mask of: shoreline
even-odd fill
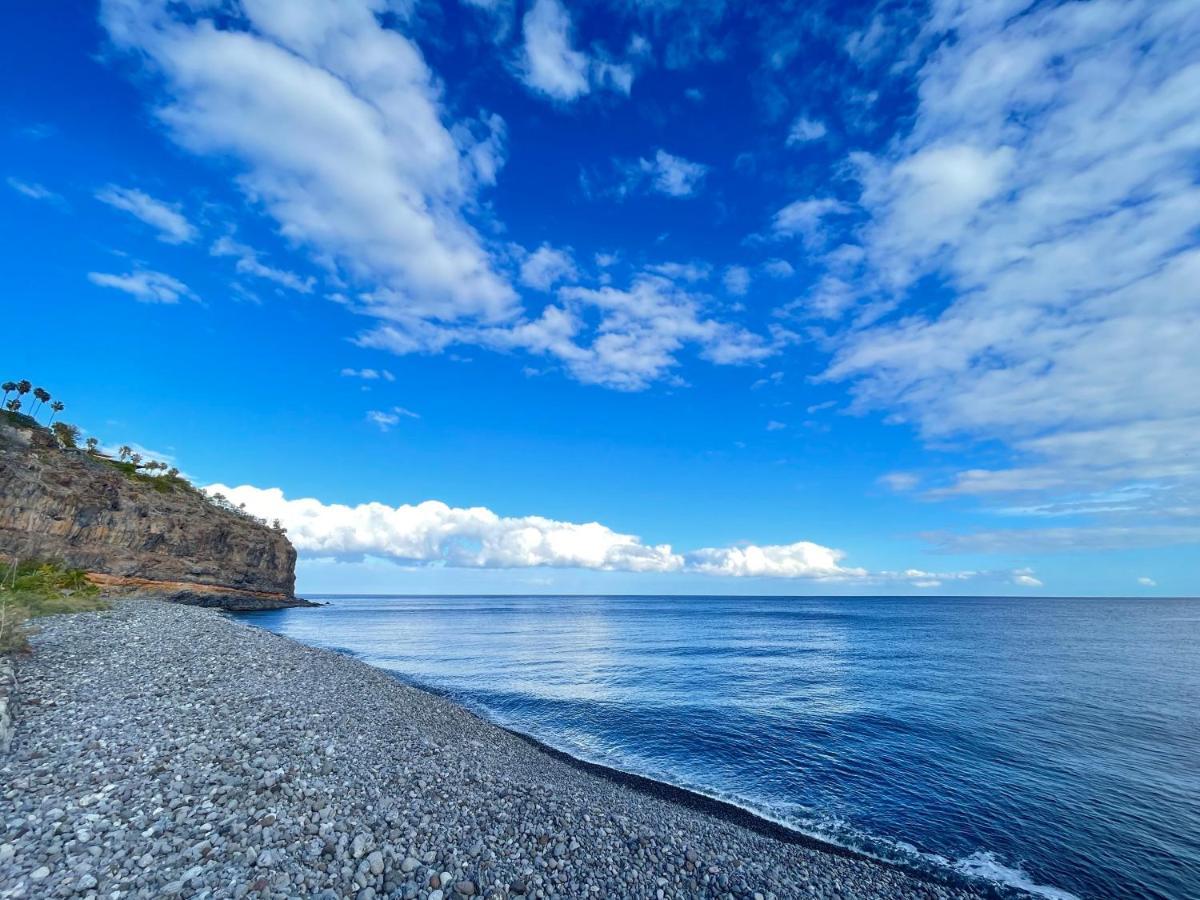
[[[966,889],[990,900],[1008,900],[1032,895],[1017,887],[968,877],[948,867],[940,868],[931,863],[924,867],[882,857],[805,832],[747,807],[706,794],[697,789],[680,786],[665,780],[630,772],[613,765],[588,760],[556,747],[530,734],[492,720],[449,694],[407,678],[403,674],[366,663],[354,651],[310,645],[254,624],[252,618],[256,611],[225,611],[226,616],[303,647],[352,660],[382,673],[408,688],[441,702],[447,703],[478,720],[483,726],[500,730],[563,764],[592,776],[606,780],[624,789],[692,810],[783,843],[799,846],[820,853],[893,869],[902,874],[945,887]],[[316,595],[323,599],[339,595]]]
[[[818,852],[891,868],[905,874],[948,886],[967,886],[987,897],[1006,898],[1005,888],[997,885],[969,883],[968,879],[956,873],[942,875],[931,867],[928,871],[905,863],[880,857],[803,831],[732,801],[711,796],[697,789],[684,787],[665,780],[630,772],[613,765],[591,761],[556,747],[530,734],[492,720],[448,694],[409,679],[399,673],[371,665],[349,650],[315,647],[258,626],[251,625],[299,645],[348,658],[381,672],[408,688],[455,707],[479,720],[485,727],[498,729],[529,745],[539,752],[577,770],[608,781],[623,788],[710,816],[780,842],[804,847]],[[236,620],[244,614],[228,613]]]
[[[12,751],[0,763],[9,790],[0,796],[0,815],[10,826],[0,844],[0,898],[89,896],[334,897],[458,900],[467,897],[619,897],[852,898],[895,897],[962,898],[1001,895],[940,880],[812,838],[724,801],[573,757],[483,718],[447,697],[415,686],[348,654],[304,645],[237,616],[145,599],[118,599],[111,611],[45,619],[32,656],[20,662],[21,696]]]

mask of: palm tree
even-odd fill
[[[20,411],[21,406],[21,402],[19,398],[14,398],[5,404],[8,410],[15,413]]]
[[[97,450],[98,444],[98,439],[95,437],[90,437],[86,439],[86,445],[88,453],[94,454]]]
[[[24,379],[17,383],[16,390],[18,394],[18,398],[29,392],[32,387],[31,381]]]
[[[133,464],[135,468],[139,468],[141,464],[142,458],[141,454],[137,453],[132,453],[130,456],[130,460]]]
[[[64,409],[64,404],[60,401],[54,401],[50,406],[52,412],[48,421],[48,425],[52,423],[56,414],[60,412]]]
[[[33,389],[33,394],[37,402],[30,412],[31,417],[32,416],[36,415],[38,406],[50,400],[52,396],[43,388],[37,387]]]
[[[171,467],[167,473],[168,477],[175,478],[179,476],[179,469],[176,467]]]
[[[131,456],[132,450],[128,445],[122,445],[118,450],[118,455],[120,460],[125,461],[127,457]]]
[[[4,392],[3,398],[0,402],[7,403],[8,395],[17,388],[17,383],[13,381],[8,381],[0,385]]]

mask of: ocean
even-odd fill
[[[440,597],[337,597],[321,608],[251,614],[253,623],[305,643],[346,652],[414,684],[452,697],[484,717],[580,758],[703,792],[825,840],[906,864],[1023,888],[1046,897],[1200,898],[1200,599],[1161,599],[470,596]]]

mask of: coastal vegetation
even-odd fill
[[[161,461],[147,458],[128,444],[121,445],[109,453],[96,436],[89,436],[83,440],[83,450],[79,446],[83,433],[78,426],[56,419],[57,414],[66,409],[62,400],[53,400],[52,395],[42,387],[36,387],[27,379],[5,381],[0,387],[4,394],[0,400],[0,421],[17,428],[48,431],[57,446],[63,451],[82,452],[98,463],[112,468],[131,480],[151,487],[161,493],[179,491],[196,493],[215,506],[281,532],[286,532],[278,518],[271,523],[248,512],[244,504],[234,504],[220,492],[211,494],[197,488],[175,467]],[[26,395],[33,397],[28,414],[22,411]],[[43,410],[50,410],[45,422],[40,422],[39,415]]]
[[[0,654],[26,651],[30,620],[43,616],[62,613],[89,611],[108,608],[107,602],[101,597],[98,587],[90,582],[82,570],[66,568],[54,561],[40,560],[29,560],[22,562],[12,561],[5,567],[0,584]]]

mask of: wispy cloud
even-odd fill
[[[261,261],[259,253],[252,247],[238,242],[229,236],[222,236],[212,246],[210,251],[213,256],[224,257],[234,257],[236,261],[235,267],[237,272],[271,281],[282,286],[301,293],[312,293],[315,281],[312,277],[303,278],[289,271],[268,266]]]
[[[57,193],[36,182],[30,182],[11,176],[6,179],[7,184],[15,191],[31,199],[56,203],[61,203],[65,200]]]
[[[408,409],[399,406],[395,406],[387,410],[371,410],[366,415],[367,420],[378,427],[382,431],[387,432],[405,418],[420,419],[420,415]]]
[[[172,244],[189,243],[197,237],[197,230],[186,218],[177,204],[170,204],[156,199],[138,189],[125,188],[109,185],[96,192],[96,198],[103,203],[128,213],[157,230],[159,240]]]
[[[1200,56],[1200,25],[1188,0],[1080,6],[1075,4],[1040,5],[1012,17],[1001,7],[936,3],[924,39],[937,47],[916,74],[919,102],[910,130],[877,156],[853,155],[848,161],[862,184],[858,213],[867,217],[848,238],[859,242],[863,265],[852,271],[831,260],[831,291],[823,294],[825,315],[852,316],[825,379],[849,381],[859,410],[880,409],[915,425],[930,442],[965,437],[1004,442],[1013,450],[1013,463],[958,472],[950,491],[978,496],[1005,492],[1044,497],[1152,480],[1190,492],[1200,483],[1200,367],[1193,340],[1200,318],[1200,251],[1195,228],[1200,189],[1188,160],[1200,153],[1200,136],[1192,125],[1199,70],[1179,63]],[[776,223],[809,234],[832,227],[825,204],[794,207]],[[947,300],[930,307],[914,288],[932,278],[946,287]],[[868,32],[856,44],[863,54],[875,41]]]
[[[444,123],[439,86],[415,43],[377,18],[371,3],[341,3],[319,16],[298,16],[290,4],[244,4],[242,18],[212,27],[217,8],[104,1],[100,18],[114,44],[161,75],[162,98],[158,116],[178,144],[198,154],[230,160],[241,171],[236,184],[277,222],[289,239],[340,270],[352,283],[369,285],[375,291],[374,314],[411,320],[476,318],[498,322],[516,313],[516,296],[463,213],[482,188],[492,183],[503,160],[504,122],[490,113],[458,121],[453,131]]]
[[[790,128],[786,143],[790,146],[800,145],[819,140],[826,135],[827,129],[823,121],[801,116],[794,120]]]
[[[388,382],[394,382],[395,380],[393,373],[386,369],[364,368],[359,369],[351,368],[343,368],[340,373],[342,377],[351,377],[369,381],[379,380],[381,379]]]
[[[174,304],[183,299],[196,300],[196,296],[187,285],[172,276],[152,270],[138,270],[122,275],[92,272],[87,275],[88,280],[99,286],[111,288],[127,293],[139,302],[148,303]]]

